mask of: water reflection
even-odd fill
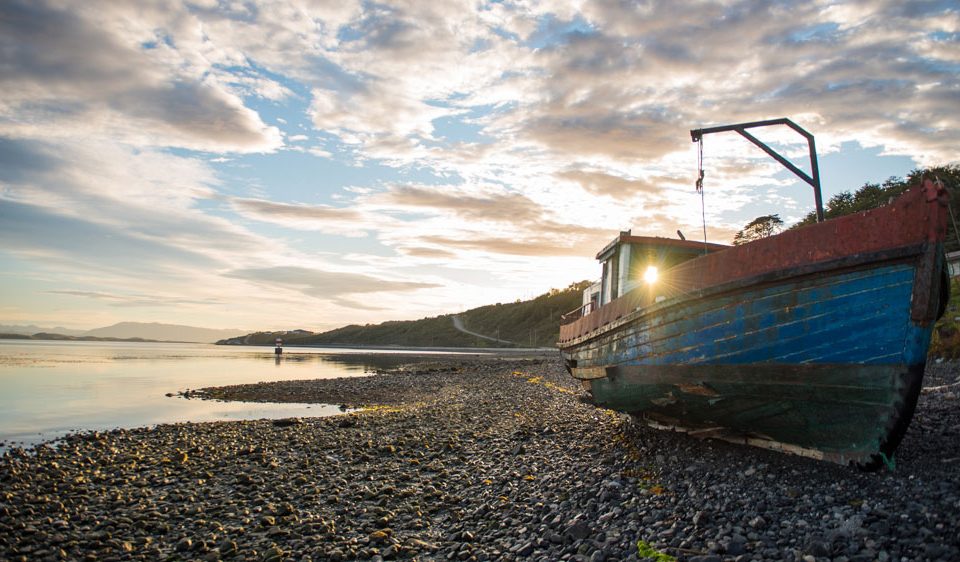
[[[273,354],[273,348],[259,348],[185,344],[106,342],[57,342],[0,340],[0,443],[0,449],[14,440],[16,445],[30,444],[60,436],[70,431],[145,426],[160,423],[330,415],[341,413],[336,405],[227,403],[166,397],[170,393],[205,387],[266,381],[365,376],[380,369],[394,368],[410,361],[410,356],[397,352],[372,352],[368,350],[336,349],[286,348],[281,355]]]

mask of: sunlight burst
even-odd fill
[[[658,277],[658,270],[656,266],[650,266],[647,267],[647,268],[643,275],[643,278],[646,283],[651,284],[655,283]]]

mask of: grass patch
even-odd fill
[[[543,377],[539,376],[529,376],[525,373],[518,371],[514,371],[512,374],[519,377],[525,378],[528,383],[540,385],[553,391],[571,395],[576,395],[577,393],[571,390],[552,383],[548,381],[544,381]]]
[[[641,540],[637,542],[638,553],[638,557],[653,560],[657,562],[676,562],[676,558],[657,550],[651,545],[645,541]]]

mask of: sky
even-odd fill
[[[734,132],[704,137],[704,198],[696,194],[697,154],[689,129],[787,116],[816,136],[825,201],[834,194],[926,166],[957,163],[960,143],[960,6],[954,1],[775,2],[513,1],[108,1],[4,0],[0,13],[0,323],[93,328],[123,321],[160,322],[245,330],[330,329],[340,326],[427,317],[531,297],[600,275],[594,255],[622,229],[637,234],[702,239],[726,244],[751,218],[777,212],[789,225],[813,209],[813,190]],[[752,131],[809,171],[805,140],[784,126]]]

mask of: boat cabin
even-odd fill
[[[585,314],[618,298],[641,285],[654,283],[661,272],[688,260],[713,252],[729,248],[725,245],[658,237],[635,236],[629,231],[623,231],[597,254],[596,259],[602,263],[602,276],[600,281],[587,289],[584,293],[584,302],[583,313]]]

